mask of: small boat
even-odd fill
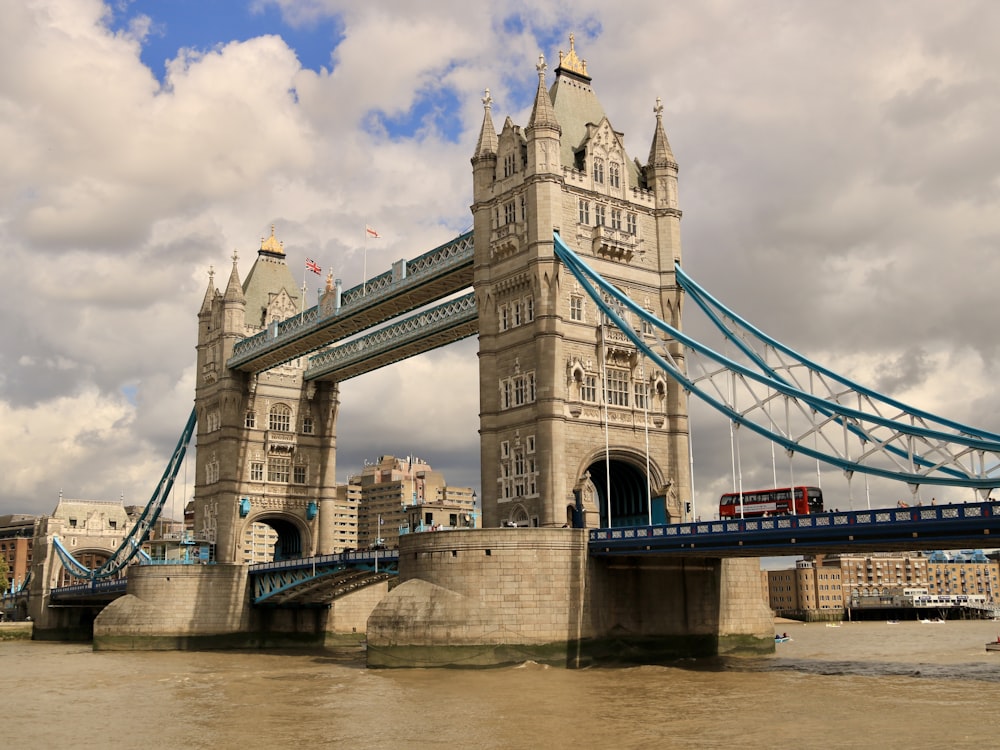
[[[1000,637],[999,635],[996,641],[986,642],[985,647],[987,652],[1000,652]]]
[[[841,627],[841,623],[826,623],[826,627],[831,628],[837,628]]]
[[[925,624],[942,624],[946,621],[941,618],[937,618],[929,619],[920,619],[920,623]]]
[[[781,643],[785,643],[791,641],[791,637],[786,634],[780,635],[775,635],[775,640],[774,638],[776,644]]]
[[[887,624],[892,625],[894,625],[899,624],[899,620],[893,619],[889,619],[891,620],[887,620]]]

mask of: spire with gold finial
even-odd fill
[[[260,253],[265,253],[284,258],[283,243],[277,240],[275,236],[275,228],[272,223],[270,237],[266,238],[262,238],[260,250]]]
[[[591,79],[587,72],[585,60],[581,60],[577,55],[575,49],[575,34],[571,32],[569,36],[570,48],[569,54],[559,50],[559,65],[556,72],[568,72],[590,81]]]

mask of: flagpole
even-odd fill
[[[368,226],[366,223],[364,234],[363,259],[363,274],[362,293],[364,297],[366,295],[367,277],[367,248]]]

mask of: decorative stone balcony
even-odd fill
[[[500,260],[518,253],[522,248],[522,240],[526,228],[524,222],[515,222],[502,225],[493,229],[491,233],[490,248],[491,259]]]
[[[267,430],[265,437],[265,442],[267,453],[283,453],[292,454],[296,448],[296,433],[287,431],[271,430]]]
[[[606,225],[600,225],[593,228],[592,250],[595,255],[618,261],[631,261],[635,254],[637,243],[636,235],[619,229],[614,229]]]

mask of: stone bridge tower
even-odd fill
[[[276,558],[332,553],[335,506],[335,426],[338,402],[336,383],[303,381],[304,359],[291,361],[259,373],[249,374],[225,367],[236,343],[302,311],[302,300],[272,227],[271,236],[262,241],[258,256],[245,281],[241,285],[234,252],[233,267],[224,292],[218,292],[211,277],[198,317],[196,408],[198,421],[195,496],[195,531],[215,543],[218,562],[237,563],[244,561],[243,539],[252,523],[261,522],[277,531]]]
[[[480,318],[481,464],[484,526],[506,525],[556,527],[567,525],[606,526],[683,520],[691,490],[686,397],[679,385],[653,366],[624,335],[611,326],[554,255],[553,232],[599,273],[656,316],[680,328],[682,294],[675,282],[674,263],[681,258],[676,165],[662,123],[662,107],[657,99],[652,144],[645,165],[627,155],[622,134],[613,127],[595,93],[585,62],[577,56],[572,35],[568,54],[561,53],[552,88],[546,90],[544,58],[538,58],[538,87],[529,121],[523,129],[507,118],[497,136],[486,91],[484,120],[472,163],[474,177],[475,289]]]

